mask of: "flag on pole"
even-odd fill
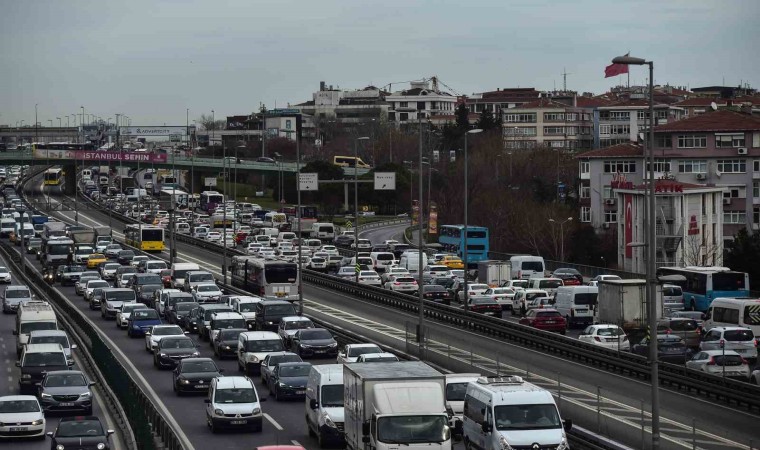
[[[627,64],[617,64],[613,63],[605,67],[605,78],[607,78],[623,74],[629,73],[629,69]]]

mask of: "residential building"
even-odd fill
[[[471,113],[475,113],[479,114],[485,111],[490,111],[496,118],[504,110],[514,108],[530,102],[538,100],[541,96],[541,92],[531,88],[510,88],[500,89],[498,87],[496,91],[485,92],[472,94],[466,98],[466,105]]]
[[[452,94],[439,89],[437,80],[434,76],[431,80],[415,81],[410,83],[410,89],[399,91],[388,95],[384,98],[388,104],[388,121],[398,125],[403,125],[415,123],[420,119],[426,120],[434,116],[452,116],[452,121],[458,102],[458,98]]]
[[[598,107],[598,125],[595,129],[598,137],[598,147],[604,147],[629,142],[636,142],[640,139],[640,135],[648,130],[649,118],[649,104],[647,100],[641,99],[619,101],[608,105]],[[678,120],[683,116],[680,108],[661,103],[653,105],[657,124],[659,125]]]
[[[334,121],[345,124],[361,123],[374,119],[379,119],[386,116],[388,109],[388,105],[385,101],[386,92],[374,86],[370,86],[356,90],[343,90],[326,85],[323,80],[320,84],[320,89],[312,94],[313,100],[288,107],[294,109],[305,115],[314,116],[316,123],[321,120]]]
[[[502,112],[503,134],[506,148],[528,149],[543,145],[554,148],[571,149],[591,149],[593,141],[593,120],[591,108],[577,107],[577,98],[573,97],[571,105],[549,98],[542,98]]]
[[[707,97],[712,98],[717,97],[730,98],[734,98],[746,96],[751,96],[755,95],[757,91],[747,85],[740,85],[738,86],[710,86],[694,88],[690,90],[698,97]]]

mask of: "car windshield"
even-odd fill
[[[165,338],[160,341],[160,349],[186,349],[195,348],[195,345],[192,339],[169,339]]]
[[[219,291],[218,287],[217,287],[213,285],[202,285],[197,287],[197,291],[200,292],[214,292]]]
[[[598,295],[597,293],[576,293],[574,297],[574,303],[577,305],[596,305],[597,301]]]
[[[446,401],[464,401],[468,382],[459,382],[457,383],[450,383],[446,385]]]
[[[308,376],[311,369],[311,364],[301,364],[297,365],[279,365],[279,373],[280,377],[303,377]]]
[[[218,368],[213,361],[186,361],[182,363],[181,373],[191,373],[212,372],[210,373],[218,372]]]
[[[159,327],[153,328],[152,333],[155,336],[182,335],[184,331],[178,326],[170,326],[168,327]]]
[[[282,355],[270,356],[269,361],[269,367],[273,367],[281,363],[290,362],[302,362],[301,358],[297,355],[291,354],[290,355],[286,354],[287,355]]]
[[[37,400],[10,400],[8,401],[0,401],[0,414],[19,413],[40,412],[40,408]]]
[[[19,328],[19,332],[23,334],[27,334],[32,331],[39,330],[57,330],[56,322],[23,322]]]
[[[191,274],[189,278],[190,283],[191,282],[200,282],[209,281],[213,282],[214,280],[213,275],[209,273],[201,273],[199,274]]]
[[[280,316],[289,315],[295,315],[296,312],[294,306],[290,304],[284,305],[271,305],[267,306],[265,311],[265,315],[282,315]]]
[[[528,405],[508,405],[496,406],[494,409],[495,425],[497,430],[523,430],[550,429],[561,428],[561,423],[555,404],[530,404]]]
[[[110,286],[108,282],[103,280],[92,280],[87,284],[87,288],[92,289],[97,288],[108,287]]]
[[[669,323],[669,328],[674,331],[693,331],[698,329],[699,327],[698,323],[694,320],[674,320]]]
[[[724,339],[727,341],[733,342],[750,341],[754,339],[754,335],[751,329],[737,329],[735,330],[726,330],[724,333]]]
[[[135,300],[135,295],[133,291],[129,290],[123,291],[112,291],[108,292],[108,300],[117,301],[125,301],[127,302]]]
[[[123,250],[119,252],[119,257],[134,257],[135,255],[133,251],[129,250]]]
[[[213,328],[217,329],[246,328],[245,320],[242,318],[238,318],[236,319],[225,319],[215,320]]]
[[[63,335],[55,335],[51,336],[36,336],[30,337],[29,344],[42,344],[46,343],[59,344],[64,348],[69,348],[69,342],[67,337]]]
[[[28,353],[24,358],[23,366],[28,367],[62,366],[66,366],[66,358],[63,352],[57,351],[59,352],[40,352]]]
[[[246,352],[272,352],[283,351],[284,349],[282,341],[279,339],[274,340],[250,340],[246,341],[245,348]]]
[[[561,280],[544,280],[540,281],[539,286],[542,289],[555,289],[564,284]]]
[[[252,403],[257,401],[255,390],[250,388],[243,388],[239,389],[217,389],[214,401],[216,403]]]
[[[364,346],[360,347],[351,347],[348,352],[347,356],[352,357],[357,357],[363,354],[377,353],[381,353],[383,351],[379,347],[375,346]]]
[[[596,334],[600,336],[620,336],[624,334],[622,330],[618,327],[609,327],[605,328],[598,328]]]
[[[536,313],[536,317],[546,318],[550,318],[561,317],[560,313],[556,311],[543,311],[545,312],[540,312]]]
[[[228,341],[237,340],[242,330],[238,329],[231,329],[229,330],[221,330],[220,335],[220,339],[226,341]]]
[[[300,332],[300,338],[303,340],[323,340],[332,339],[330,332],[324,329],[311,329],[309,330],[305,330]]]
[[[296,321],[289,321],[285,322],[284,328],[288,330],[299,329],[306,329],[314,327],[313,323],[309,320],[300,320]]]
[[[338,384],[336,385],[325,385],[322,387],[321,404],[324,407],[344,407],[344,388],[343,384]]]
[[[675,287],[667,286],[662,288],[662,290],[663,296],[667,296],[669,297],[676,296],[680,296],[682,295],[682,291],[681,287]]]
[[[161,277],[157,275],[153,274],[154,275],[144,275],[137,278],[136,283],[142,285],[160,285],[162,284]]]
[[[192,302],[180,302],[182,303],[177,303],[174,308],[177,313],[185,313],[189,311],[198,306],[198,303]]]
[[[104,434],[100,420],[90,420],[86,419],[82,420],[71,420],[61,421],[56,432],[56,437],[74,437],[97,436],[101,436]]]
[[[240,312],[255,312],[256,307],[256,303],[240,303],[238,308]]]
[[[525,271],[544,272],[544,267],[542,262],[540,261],[523,261],[521,265],[521,270]]]
[[[7,289],[5,293],[6,298],[30,298],[31,296],[30,291],[27,289]]]
[[[445,290],[442,286],[436,285],[427,285],[423,287],[423,292],[444,292]]]
[[[209,321],[211,320],[213,314],[217,313],[218,312],[226,312],[230,310],[227,308],[220,308],[216,309],[212,308],[206,308],[208,309],[204,309],[204,320]]]
[[[61,374],[49,375],[45,377],[44,387],[56,387],[79,386],[87,386],[87,381],[83,375],[78,373],[73,373],[71,374]]]
[[[402,415],[396,416],[381,417],[377,421],[377,439],[382,442],[387,443],[398,443],[402,444],[411,443],[426,443],[430,442],[443,443],[447,438],[447,418],[443,415],[433,415],[417,416]]]
[[[157,311],[148,309],[141,309],[133,312],[132,317],[133,320],[153,320],[158,319],[158,315]]]
[[[715,363],[719,366],[740,366],[744,364],[743,358],[739,355],[717,355],[713,357]]]

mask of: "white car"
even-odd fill
[[[0,436],[8,436],[17,435],[27,437],[40,437],[44,438],[45,434],[46,422],[43,411],[36,396],[24,395],[12,395],[0,397]]]
[[[738,378],[745,380],[749,380],[751,376],[750,368],[748,362],[739,354],[732,350],[705,350],[697,352],[692,358],[686,361],[686,367],[692,369],[697,370],[719,376]]]
[[[187,333],[180,327],[176,325],[153,325],[149,331],[145,333],[145,350],[152,353],[158,346],[158,344],[162,338],[169,336],[181,336]]]
[[[395,266],[387,269],[381,276],[381,280],[384,284],[389,281],[393,278],[399,276],[404,276],[411,277],[411,275],[407,269],[405,268]]]
[[[111,287],[110,283],[104,280],[91,280],[87,282],[87,283],[84,289],[84,299],[89,301],[91,296],[93,292],[96,288],[106,288]]]
[[[515,295],[515,290],[511,288],[503,287],[496,287],[492,288],[488,288],[481,296],[472,296],[475,297],[486,297],[494,300],[502,306],[502,311],[511,310],[512,306],[512,301]]]
[[[259,256],[263,258],[273,258],[275,257],[275,253],[274,249],[270,248],[262,248],[259,252]]]
[[[467,297],[468,298],[478,297],[483,295],[485,291],[489,289],[489,287],[487,284],[471,283],[467,285],[468,294]],[[464,291],[460,290],[457,294],[457,300],[462,304],[464,300]]]
[[[358,279],[360,284],[364,284],[372,286],[381,287],[381,280],[379,275],[373,270],[363,270],[359,272],[359,277]]]
[[[263,247],[263,245],[259,243],[249,243],[246,249],[246,253],[249,255],[254,255],[260,251]]]
[[[317,256],[313,256],[310,260],[306,267],[308,269],[318,271],[327,271],[327,260],[323,257]]]
[[[95,251],[98,253],[103,253],[111,243],[110,241],[101,241],[96,243],[95,247]]]
[[[375,354],[384,352],[378,345],[369,343],[362,343],[360,344],[346,344],[344,348],[338,353],[337,362],[339,364],[356,362],[359,356],[363,354]]]
[[[132,312],[137,309],[147,309],[147,306],[142,303],[126,303],[117,311],[116,316],[116,327],[124,329],[128,327],[128,322]]]
[[[218,302],[222,295],[223,295],[220,289],[216,284],[212,283],[204,283],[196,285],[193,289],[192,293],[194,300],[198,303],[211,303]]]
[[[337,277],[349,280],[355,280],[356,278],[356,272],[354,267],[352,266],[345,266],[340,268],[336,274]]]
[[[105,280],[111,280],[115,278],[116,270],[122,265],[118,263],[106,263],[101,266],[100,272],[101,274],[101,278]]]
[[[418,291],[418,286],[417,282],[413,277],[409,276],[397,276],[390,279],[386,282],[384,286],[385,288],[394,292],[410,293],[414,293]]]
[[[206,239],[209,232],[208,228],[202,227],[196,227],[192,234],[192,237],[199,239]]]
[[[284,259],[288,261],[295,262],[297,262],[298,254],[299,253],[295,250],[282,250],[279,252],[279,256]]]
[[[139,263],[142,261],[147,261],[151,259],[147,256],[141,255],[137,255],[133,257],[133,258],[130,262],[130,266],[137,268]]]
[[[618,325],[602,324],[590,325],[581,332],[578,339],[583,342],[613,350],[630,351],[631,346],[629,341],[623,330]]]
[[[327,255],[339,255],[339,252],[336,246],[332,245],[323,245],[319,250],[320,252],[324,252],[329,254]]]
[[[10,284],[12,281],[12,277],[11,273],[7,267],[0,267],[0,282],[2,282]]]
[[[616,275],[597,275],[597,276],[591,279],[588,284],[591,286],[598,286],[599,281],[608,280],[621,280],[621,277],[620,277]]]
[[[399,358],[395,355],[391,353],[383,352],[377,353],[367,353],[360,355],[357,359],[356,363],[382,362],[398,362]]]
[[[206,234],[205,239],[206,241],[214,243],[220,243],[222,239],[222,233],[214,231],[210,231]]]
[[[106,248],[104,252],[105,256],[111,258],[117,258],[120,251],[125,250],[118,244],[111,244],[106,247]]]
[[[217,244],[224,245],[228,248],[235,248],[237,247],[237,243],[234,236],[229,234],[228,234],[226,238],[227,239],[220,239]]]
[[[358,243],[352,243],[349,248],[356,249],[359,251],[367,251],[371,249],[372,248],[372,244],[370,240],[368,239],[358,239]]]
[[[288,345],[290,340],[297,331],[301,329],[315,328],[313,323],[309,318],[301,316],[288,316],[282,318],[278,329],[278,333],[285,343]]]

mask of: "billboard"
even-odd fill
[[[99,151],[50,150],[44,149],[34,149],[34,158],[39,159],[62,160],[82,160],[112,162],[134,162],[163,163],[167,162],[167,153],[160,154],[137,152],[121,152]]]
[[[428,235],[438,235],[437,212],[437,208],[435,204],[430,204],[429,219]]]
[[[631,245],[630,245],[633,239],[633,232],[632,227],[633,223],[633,219],[632,194],[626,194],[624,195],[625,233],[625,258],[632,258],[633,253]]]
[[[129,126],[127,127],[121,127],[120,130],[121,135],[127,137],[154,136],[164,136],[168,137],[174,135],[187,136],[189,127],[183,126]]]

